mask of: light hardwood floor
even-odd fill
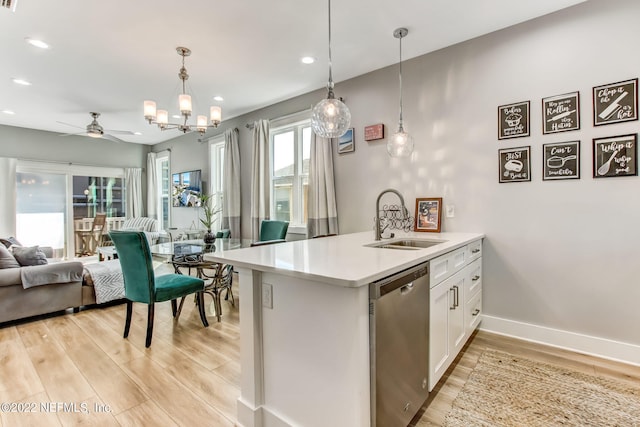
[[[1,427],[80,425],[113,426],[228,426],[236,424],[236,400],[239,395],[239,312],[223,300],[223,320],[219,324],[210,312],[208,328],[203,328],[193,302],[187,300],[179,321],[173,321],[169,304],[164,302],[157,307],[153,341],[150,349],[145,349],[146,305],[135,305],[130,338],[122,339],[125,311],[125,305],[96,308],[28,322],[0,327],[0,402],[14,402],[13,409],[34,411],[26,413],[0,411]],[[419,427],[441,425],[450,406],[484,349],[493,348],[539,360],[568,366],[587,372],[626,381],[640,382],[640,368],[633,367],[479,331],[469,342],[422,409],[421,418],[414,423]],[[206,296],[207,306],[212,300]],[[238,293],[235,289],[237,307]]]

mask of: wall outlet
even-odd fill
[[[273,307],[273,289],[272,285],[267,283],[263,283],[262,286],[262,306],[266,308],[272,309]]]
[[[446,205],[446,216],[447,218],[451,218],[455,217],[455,206],[453,205]]]

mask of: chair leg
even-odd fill
[[[204,301],[204,293],[203,291],[199,291],[198,293],[197,291],[197,301],[200,315],[202,322],[205,327],[208,327],[209,325],[206,317]]]
[[[147,327],[146,340],[145,347],[150,347],[151,343],[153,330],[154,316],[154,303],[150,303],[148,306],[148,314]]]
[[[172,299],[171,302],[172,314],[174,318],[176,317],[177,309],[177,303],[175,299]]]
[[[127,301],[126,312],[126,317],[124,333],[123,338],[127,338],[129,334],[132,315],[132,309],[133,305],[132,301]]]

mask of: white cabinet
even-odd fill
[[[482,269],[482,260],[481,256],[482,240],[477,240],[463,247],[443,255],[430,261],[430,298],[429,377],[429,390],[431,391],[456,357],[466,341],[480,322],[481,309]]]

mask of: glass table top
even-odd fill
[[[150,248],[152,254],[160,256],[171,256],[194,255],[204,253],[210,253],[220,251],[226,251],[251,246],[251,239],[217,238],[213,244],[205,244],[202,239],[192,240],[187,240],[172,242],[168,242],[152,245]]]

